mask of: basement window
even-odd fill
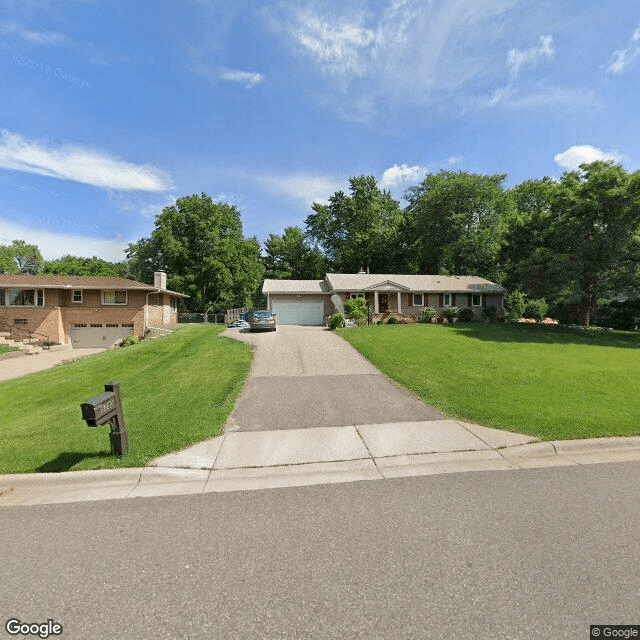
[[[25,326],[28,324],[27,319],[19,319],[17,318],[13,320],[15,326],[16,325],[21,325]]]

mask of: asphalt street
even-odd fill
[[[480,472],[246,492],[2,508],[0,512],[0,616],[34,622],[51,619],[63,625],[63,638],[180,638],[281,638],[576,639],[589,638],[589,624],[640,624],[640,463],[625,463],[496,472]]]

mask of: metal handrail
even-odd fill
[[[47,343],[51,344],[50,336],[32,331],[28,329],[24,329],[18,325],[8,324],[0,321],[0,327],[6,327],[13,331],[21,331],[28,334],[29,341],[34,336],[39,336],[40,338],[44,338]]]

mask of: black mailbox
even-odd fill
[[[82,417],[90,427],[97,427],[107,423],[111,425],[110,439],[112,455],[119,456],[127,455],[128,449],[128,437],[121,404],[119,390],[119,382],[114,381],[105,385],[105,392],[81,404]]]

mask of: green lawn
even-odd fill
[[[0,356],[1,356],[6,353],[18,350],[18,347],[8,346],[4,345],[0,345]]]
[[[594,333],[543,325],[458,323],[452,325],[425,324],[377,326],[340,330],[340,334],[383,372],[447,415],[489,426],[530,434],[545,439],[565,439],[610,436],[640,435],[640,334],[620,332]]]
[[[22,378],[0,383],[0,473],[16,473],[142,466],[155,457],[218,435],[242,388],[250,367],[251,352],[248,346],[240,342],[219,336],[224,326],[188,325],[169,336],[121,349],[117,349]],[[119,460],[110,455],[109,425],[90,429],[81,418],[80,403],[104,391],[104,384],[112,380],[120,380],[122,402],[129,435],[129,454]]]

